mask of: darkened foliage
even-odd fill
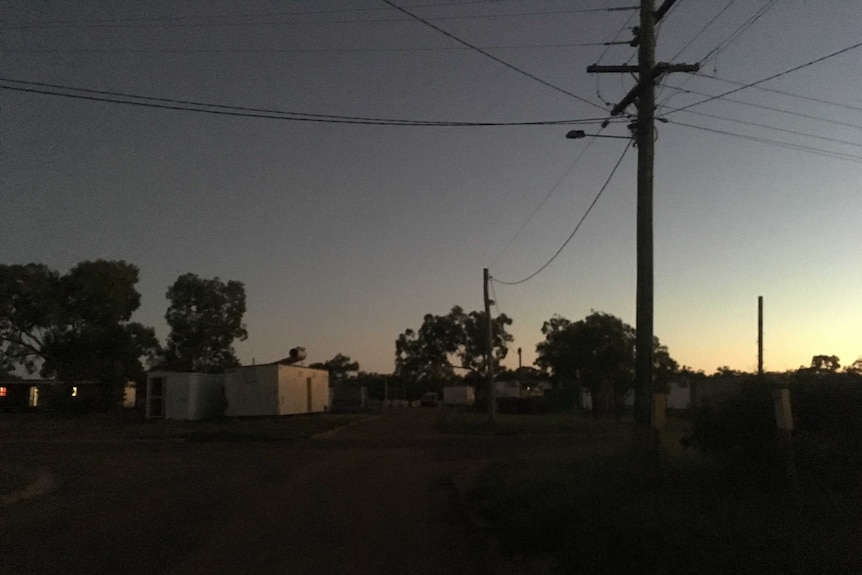
[[[592,393],[594,411],[615,411],[624,395],[633,385],[635,366],[635,350],[636,334],[635,329],[617,317],[607,313],[594,311],[584,319],[573,322],[557,314],[543,324],[542,329],[546,339],[536,345],[537,356],[536,365],[550,374],[555,387],[566,389],[573,399],[583,387]],[[669,379],[678,369],[677,363],[670,357],[667,347],[660,344],[659,339],[655,336],[653,346],[655,386],[657,390],[665,388]],[[563,404],[569,403],[564,393],[557,398]]]
[[[692,432],[688,442],[729,469],[750,474],[767,474],[778,469],[784,460],[779,447],[772,390],[779,385],[775,382],[753,378],[744,385],[742,392],[716,404],[699,408],[694,412]],[[804,456],[818,457],[821,449],[832,449],[839,453],[848,449],[855,451],[858,439],[862,433],[862,377],[851,373],[820,372],[803,369],[788,377],[781,384],[790,390],[794,429],[795,444]]]
[[[838,439],[862,438],[862,375],[847,372],[841,373],[820,373],[801,370],[794,375],[790,385],[794,417],[796,428],[803,432],[827,436]]]
[[[234,340],[245,340],[247,336],[246,327],[242,320],[246,310],[246,301],[244,285],[237,281],[222,282],[219,278],[206,279],[189,273],[180,276],[168,290],[166,295],[170,303],[165,317],[171,329],[165,349],[161,367],[170,370],[188,372],[217,373],[239,365],[233,346]]]
[[[771,391],[764,385],[753,380],[746,383],[740,393],[718,403],[706,405],[695,411],[691,435],[688,442],[732,471],[770,475],[781,461],[777,445],[777,435]]]
[[[485,313],[474,311],[467,313],[459,306],[454,306],[447,315],[441,316],[426,314],[418,330],[408,329],[396,339],[396,361],[395,376],[408,387],[416,386],[421,391],[441,391],[442,387],[460,379],[453,370],[457,367],[481,380],[485,373],[486,338],[488,322]],[[513,322],[504,313],[492,319],[493,345],[493,361],[496,367],[507,356],[509,342],[513,339],[505,328]]]
[[[141,381],[144,373],[144,360],[149,361],[156,353],[158,345],[153,329],[130,321],[131,315],[140,306],[140,296],[135,287],[138,280],[138,267],[123,261],[82,261],[63,276],[41,264],[13,265],[0,265],[0,350],[3,354],[2,370],[18,366],[31,374],[39,371],[43,377],[52,377],[61,381],[92,380],[105,385],[106,401],[113,403],[121,397],[123,388],[128,380]]]

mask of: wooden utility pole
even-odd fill
[[[665,73],[681,71],[690,72],[699,70],[699,65],[655,63],[655,26],[677,0],[665,0],[658,10],[654,10],[654,0],[641,0],[640,15],[640,25],[631,44],[639,49],[638,65],[605,66],[593,65],[586,69],[592,73],[638,73],[638,82],[611,111],[611,115],[618,115],[624,112],[629,105],[635,104],[638,112],[636,124],[636,144],[638,148],[637,191],[637,261],[635,393],[635,428],[636,440],[654,445],[657,438],[654,422],[653,405],[653,305],[654,301],[653,262],[653,187],[655,100],[655,82]]]
[[[761,379],[763,376],[763,296],[758,296],[758,375]]]
[[[486,267],[483,271],[483,294],[485,315],[487,322],[487,348],[486,357],[487,385],[488,413],[490,422],[494,424],[497,409],[496,394],[496,389],[494,380],[493,357],[493,327],[490,308],[491,302],[489,295],[489,286],[490,280],[489,271]]]

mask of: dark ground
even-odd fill
[[[0,574],[207,574],[447,573],[515,573],[532,567],[504,561],[494,552],[487,534],[475,527],[454,484],[490,457],[532,447],[528,438],[447,436],[434,429],[440,414],[436,409],[402,409],[316,439],[259,442],[97,441],[0,442],[0,467],[48,471],[60,486],[52,492],[0,507]]]

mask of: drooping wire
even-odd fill
[[[608,43],[607,47],[602,52],[596,61],[599,65],[608,52],[613,44],[624,30],[628,28],[632,21],[639,12],[633,12],[616,32]],[[595,76],[596,80],[596,92],[597,98],[607,106],[612,108],[612,103],[605,100],[602,96],[600,90],[600,73]]]
[[[823,136],[820,136],[802,131],[774,126],[762,123],[726,117],[725,116],[692,110],[686,110],[686,113],[749,126],[762,128],[784,133],[822,140],[828,142],[835,143],[862,148],[862,143]]]
[[[763,104],[758,104],[732,98],[724,97],[717,100],[735,104],[789,115],[845,127],[862,129],[862,124],[856,124],[844,122],[810,114],[803,113]],[[706,97],[712,96],[706,93],[694,90],[670,87],[674,91]],[[669,106],[659,104],[658,108],[669,108]],[[684,111],[691,112],[689,109]]]
[[[295,11],[187,16],[171,16],[85,20],[5,22],[0,29],[77,28],[118,28],[141,27],[207,27],[285,25],[375,23],[384,22],[405,22],[410,20],[405,18],[380,18],[341,20],[311,20],[287,22],[194,22],[182,23],[183,21],[198,20],[243,19],[319,15],[329,14],[385,11],[389,8],[352,8],[327,10]],[[616,8],[586,8],[562,10],[465,15],[459,16],[440,16],[428,17],[429,20],[459,20],[552,15],[593,13],[634,10],[638,7],[618,7]],[[412,6],[411,9],[465,5],[461,3],[430,4]],[[163,25],[158,22],[168,22]]]
[[[681,111],[712,101],[743,90],[792,73],[837,56],[862,47],[862,42],[860,42],[837,51],[783,71],[754,82],[748,83],[731,90],[679,108],[675,108],[663,114],[663,117]]]
[[[212,48],[105,48],[58,48],[12,49],[0,48],[0,53],[53,53],[122,54],[157,53],[205,54],[214,53],[218,54],[269,53],[309,54],[326,53],[379,53],[466,51],[470,49],[462,46],[451,46],[441,47],[366,48]],[[582,42],[574,43],[482,46],[483,49],[496,49],[500,50],[513,49],[540,49],[605,46],[608,42]]]
[[[699,62],[702,66],[713,56],[723,50],[737,39],[776,4],[778,0],[770,0],[767,4],[763,6],[750,17],[747,21],[742,24],[723,41],[721,42],[703,57]]]
[[[704,131],[738,138],[808,153],[815,155],[850,161],[857,163],[862,163],[862,156],[858,156],[850,154],[808,146],[760,137],[741,134],[734,132],[701,126],[673,120],[667,120],[667,123]]]
[[[760,86],[750,86],[759,91],[783,95],[812,102],[834,106],[855,111],[862,111],[862,107],[842,103],[814,97],[805,96],[782,90]],[[747,86],[744,82],[736,81],[700,73],[695,73],[692,75],[738,86]]]
[[[738,27],[726,38],[722,41],[698,61],[701,66],[705,64],[709,58],[713,55],[717,56],[720,51],[728,46],[741,36],[747,30],[770,9],[771,9],[778,0],[771,0],[768,4],[759,8],[752,16]],[[695,38],[701,34],[711,23],[735,2],[732,0],[695,36]],[[691,81],[692,76],[688,75],[677,87],[681,88]],[[671,59],[674,59],[694,41],[694,37],[685,47]],[[666,103],[667,98],[659,103]]]
[[[563,250],[570,242],[581,226],[609,184],[623,160],[631,144],[627,143],[623,151],[610,173],[608,177],[569,236],[557,251],[552,255],[550,259],[534,272],[528,276],[520,280],[510,282],[498,280],[493,280],[502,285],[512,286],[524,283],[535,277],[549,266],[560,254]]]
[[[504,66],[547,87],[594,107],[604,110],[603,106],[580,96],[570,91],[555,85],[545,80],[511,64],[472,44],[439,27],[427,20],[399,6],[390,0],[380,0],[386,4],[405,14],[451,39]]]
[[[550,125],[564,125],[582,123],[603,123],[606,118],[601,117],[578,120],[559,120],[532,122],[452,122],[330,115],[226,105],[187,100],[138,95],[129,93],[82,88],[0,77],[0,82],[18,84],[14,86],[0,85],[0,90],[6,90],[118,104],[221,115],[310,122],[370,125],[454,127],[479,126]]]
[[[593,144],[597,138],[593,135],[561,176],[545,195],[539,203],[522,223],[516,232],[494,259],[489,267],[492,268],[508,249],[517,239],[536,214],[544,205],[547,201],[566,179],[587,151]],[[604,129],[600,127],[599,132]]]
[[[686,44],[671,57],[669,61],[673,61],[677,58],[694,42],[725,12],[737,1],[735,0],[729,0],[729,2],[705,24]]]

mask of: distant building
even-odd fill
[[[283,415],[313,413],[328,411],[330,403],[329,371],[277,362],[272,364],[245,366],[229,370],[225,373],[224,386],[228,416],[248,416]]]
[[[145,414],[147,419],[196,420],[222,415],[225,409],[224,388],[224,375],[214,374],[156,371],[147,374]]]

